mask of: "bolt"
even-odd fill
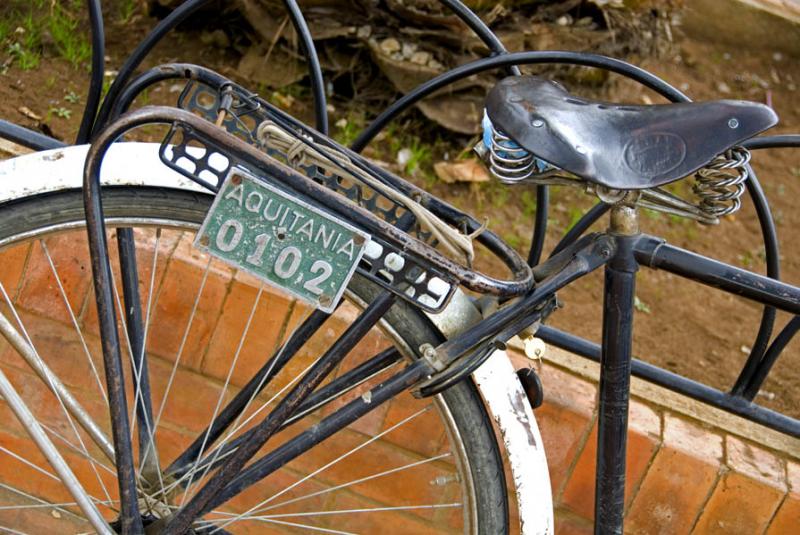
[[[358,246],[360,246],[364,244],[366,240],[367,239],[363,236],[358,234],[356,234],[353,239],[354,243]]]
[[[326,294],[322,294],[319,298],[319,303],[323,306],[327,307],[331,305],[332,303],[332,297]]]
[[[611,250],[607,247],[602,247],[600,251],[600,255],[604,258],[609,258],[611,255]]]
[[[532,126],[536,127],[537,128],[541,128],[545,124],[543,120],[539,119],[536,119],[532,121]]]
[[[739,121],[735,118],[731,118],[728,122],[728,124],[729,128],[734,129],[738,128],[739,124]]]
[[[203,246],[208,246],[210,242],[210,239],[208,235],[204,235],[200,237],[199,243]]]
[[[232,175],[231,182],[232,184],[237,186],[241,184],[242,182],[242,177],[239,175],[234,175],[233,177]]]

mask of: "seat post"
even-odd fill
[[[620,203],[612,208],[610,226],[608,232],[617,242],[616,252],[605,268],[601,370],[600,377],[595,496],[595,534],[623,534],[623,524],[627,430],[632,350],[632,336],[636,273],[638,269],[633,250],[639,235],[636,207]]]

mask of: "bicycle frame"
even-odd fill
[[[542,316],[541,306],[561,288],[602,266],[605,270],[603,319],[603,344],[599,346],[543,325],[538,334],[546,341],[601,362],[595,518],[595,533],[622,533],[627,412],[631,373],[796,437],[800,436],[800,421],[761,407],[751,402],[783,347],[800,327],[796,316],[768,347],[776,308],[800,316],[800,288],[779,282],[777,241],[767,202],[754,174],[747,187],[755,202],[765,241],[768,267],[767,278],[669,245],[659,238],[638,234],[636,212],[625,206],[596,205],[562,240],[551,259],[538,266],[537,286],[461,334],[455,335],[429,355],[376,389],[374,396],[389,396],[412,385],[441,366],[446,368],[480,347],[500,347],[515,334]],[[636,273],[640,265],[665,271],[766,305],[756,343],[746,365],[730,395],[633,359],[631,349]],[[542,52],[507,54],[501,43],[475,15],[456,0],[442,0],[499,55],[444,74],[405,96],[383,113],[357,139],[352,149],[359,151],[393,118],[423,97],[451,82],[484,70],[501,67],[516,75],[518,63],[573,63],[606,68],[631,77],[677,101],[688,98],[651,75],[616,60],[566,52]],[[124,100],[124,91],[133,71],[160,37],[209,0],[190,0],[169,16],[129,59],[95,119],[97,100],[90,97],[78,141],[86,141],[92,131],[96,136],[114,114],[113,107]],[[311,38],[295,1],[285,1],[309,58],[318,130],[326,134],[327,124],[321,72]],[[131,340],[141,340],[141,311],[137,309],[136,267],[130,247],[119,248],[124,275],[123,286]],[[531,267],[539,264],[546,227],[547,187],[537,186],[537,213],[529,261]],[[59,147],[59,142],[0,120],[0,135],[37,150]],[[94,271],[100,274],[109,266],[99,202],[88,225],[96,240],[92,246]],[[114,358],[113,337],[116,333],[108,281],[99,280],[97,295],[108,294],[103,325],[104,352]],[[750,148],[800,147],[800,136],[774,136],[755,139],[747,144]],[[607,233],[578,239],[583,232],[610,209],[612,222]],[[340,420],[328,423],[331,432],[370,409],[358,404],[344,408]],[[102,26],[97,2],[90,2],[95,45],[102,42]],[[102,75],[102,46],[94,46],[93,85]],[[99,198],[97,177],[87,173],[87,202]],[[110,381],[122,381],[122,371],[113,360],[106,361]],[[132,466],[132,451],[118,450],[123,466]],[[129,497],[135,505],[135,489],[129,489]],[[124,231],[118,236],[122,245],[128,237]],[[123,510],[123,517],[132,518],[136,513]],[[149,411],[144,404],[136,410]],[[309,438],[309,446],[319,442]]]

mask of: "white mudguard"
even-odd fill
[[[474,373],[474,378],[503,438],[516,491],[522,534],[527,535],[554,534],[551,490],[543,444],[530,404],[505,352],[497,351]],[[84,162],[88,147],[84,145],[33,153],[0,162],[0,204],[23,197],[82,187]],[[209,193],[206,189],[163,165],[158,158],[158,143],[119,143],[111,147],[103,162],[101,180],[102,185],[163,187]],[[457,293],[445,311],[429,318],[448,337],[481,319],[478,311],[463,294]]]

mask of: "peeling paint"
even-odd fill
[[[0,162],[0,203],[31,195],[70,189],[81,189],[83,181],[83,171],[88,145],[81,145],[44,151],[23,155]],[[206,189],[191,181],[162,164],[158,156],[159,143],[124,142],[112,145],[103,163],[100,182],[104,185],[145,185],[153,187],[166,187],[208,193]]]

